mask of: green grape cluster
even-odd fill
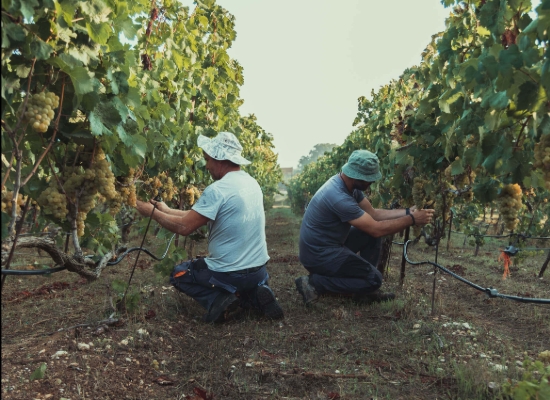
[[[1,193],[1,211],[11,216],[13,208],[12,207],[13,191],[9,191],[4,187]],[[18,216],[21,212],[21,208],[25,203],[27,199],[27,196],[23,196],[21,193],[18,193],[16,204],[16,213]]]
[[[172,200],[173,196],[177,194],[178,190],[176,186],[174,186],[171,177],[167,176],[167,172],[164,172],[155,177],[149,178],[144,182],[146,186],[148,186],[153,197],[156,197],[161,191],[161,197],[164,202]]]
[[[87,213],[83,212],[78,212],[77,215],[76,223],[77,229],[77,236],[81,238],[84,234],[85,228],[85,222],[84,222],[87,216]]]
[[[550,190],[550,134],[542,135],[540,142],[535,145],[535,160],[534,167],[539,169],[543,172],[545,184],[546,189]]]
[[[123,203],[131,207],[136,207],[137,196],[136,195],[136,187],[134,183],[135,177],[135,171],[132,167],[129,170],[129,176],[121,178],[121,183],[127,186],[121,186],[120,192],[122,203]]]
[[[511,230],[515,229],[519,221],[517,217],[519,210],[523,207],[522,198],[522,190],[518,184],[508,184],[510,185],[505,185],[497,199],[499,210],[507,229]]]
[[[413,187],[412,192],[414,205],[415,205],[417,210],[422,210],[426,204],[427,198],[425,190],[425,185],[429,182],[419,177],[415,177],[413,183]],[[421,231],[421,226],[413,226],[413,232],[415,236],[420,235]]]
[[[43,92],[32,95],[29,95],[29,98],[27,102],[27,107],[22,121],[30,123],[33,129],[38,132],[46,132],[50,123],[54,116],[54,111],[59,105],[59,97],[51,92]],[[21,107],[16,115],[20,117],[22,109]]]
[[[98,192],[108,200],[112,199],[116,196],[115,179],[114,175],[110,168],[110,163],[108,162],[102,149],[101,148],[96,152],[93,166],[95,174],[95,182]]]
[[[183,201],[189,205],[190,206],[192,206],[197,201],[201,194],[199,190],[196,186],[195,186],[190,185],[183,193]]]
[[[436,195],[435,205],[434,210],[435,208],[434,218],[440,218],[443,214],[443,210],[445,207],[445,220],[448,220],[450,217],[450,209],[454,204],[454,199],[457,195],[449,190],[456,191],[456,186],[452,185],[447,181],[443,182],[443,187],[445,199],[445,203],[443,200],[443,194]]]
[[[63,175],[65,182],[63,186],[67,194],[71,199],[75,200],[78,194],[80,194],[78,206],[79,211],[86,213],[90,212],[97,204],[97,191],[95,181],[95,171],[93,168],[87,169],[80,167],[74,168],[67,168]]]
[[[64,194],[59,192],[57,182],[51,180],[50,186],[43,191],[40,195],[37,200],[38,204],[43,207],[46,214],[50,214],[59,219],[64,219],[67,215],[69,211],[67,207],[67,200]]]
[[[107,200],[107,204],[109,208],[109,213],[113,216],[114,216],[119,212],[123,202],[123,199],[120,193],[116,193],[115,196]]]
[[[83,165],[78,165],[74,167],[66,167],[61,177],[63,182],[63,190],[75,205],[78,197],[78,206],[76,222],[78,236],[84,235],[85,221],[88,213],[94,209],[98,203],[107,201],[110,214],[116,216],[125,197],[131,206],[132,194],[132,187],[124,187],[121,194],[115,190],[115,178],[110,168],[110,164],[106,158],[103,151],[100,147],[95,153],[94,162],[90,168],[83,167],[91,160],[84,157]],[[38,198],[38,203],[44,207],[46,213],[63,220],[69,213],[67,199],[64,194],[60,193],[57,185],[57,181],[53,181],[50,185]],[[132,182],[134,172],[131,168],[129,177],[122,178],[123,181]],[[135,207],[135,185],[133,189],[133,204]]]
[[[456,188],[452,190],[463,190],[464,188],[473,186],[476,176],[475,171],[471,170],[467,172],[457,175],[453,177],[451,165],[449,165],[444,172],[447,180],[451,185],[453,182],[456,184]],[[472,202],[474,195],[471,187],[469,190],[461,195],[465,202]],[[456,159],[459,160],[458,156]]]

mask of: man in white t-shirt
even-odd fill
[[[179,290],[198,301],[208,312],[202,319],[207,322],[223,322],[228,314],[239,306],[251,306],[257,308],[269,319],[279,319],[284,317],[283,311],[267,283],[269,277],[266,270],[266,264],[269,259],[265,236],[265,219],[262,190],[256,180],[240,169],[240,165],[246,165],[251,163],[241,156],[242,147],[235,136],[228,132],[220,132],[215,138],[210,139],[201,135],[198,139],[198,144],[203,150],[206,166],[215,182],[208,186],[190,211],[173,210],[164,203],[157,203],[158,210],[154,212],[153,219],[172,232],[187,236],[203,225],[208,225],[208,257],[188,261],[176,266],[170,277],[170,282]],[[137,208],[142,215],[147,217],[151,215],[154,201],[150,203],[138,201]]]

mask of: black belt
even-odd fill
[[[229,273],[233,273],[246,274],[253,273],[257,272],[262,269],[265,265],[262,265],[262,266],[251,268],[244,269],[235,271],[227,272]]]

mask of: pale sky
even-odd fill
[[[443,30],[451,8],[445,9],[439,0],[342,0],[338,1],[318,0],[217,0],[220,4],[236,17],[237,38],[228,52],[231,57],[238,60],[244,69],[244,84],[241,89],[241,98],[246,100],[240,110],[242,115],[255,114],[260,125],[274,136],[275,151],[279,154],[280,167],[296,167],[301,156],[306,155],[315,144],[324,142],[341,144],[353,129],[352,124],[357,112],[357,98],[361,96],[369,97],[372,89],[376,91],[382,86],[399,77],[404,70],[420,63],[422,52],[430,41],[432,35]],[[193,9],[192,0],[179,1]]]

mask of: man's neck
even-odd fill
[[[220,181],[227,173],[232,172],[239,171],[241,170],[240,166],[235,166],[237,167],[228,167],[225,169],[221,171],[220,178],[219,177]]]
[[[343,173],[340,173],[339,176],[345,184],[349,192],[352,193],[353,189],[353,179],[348,177]]]

